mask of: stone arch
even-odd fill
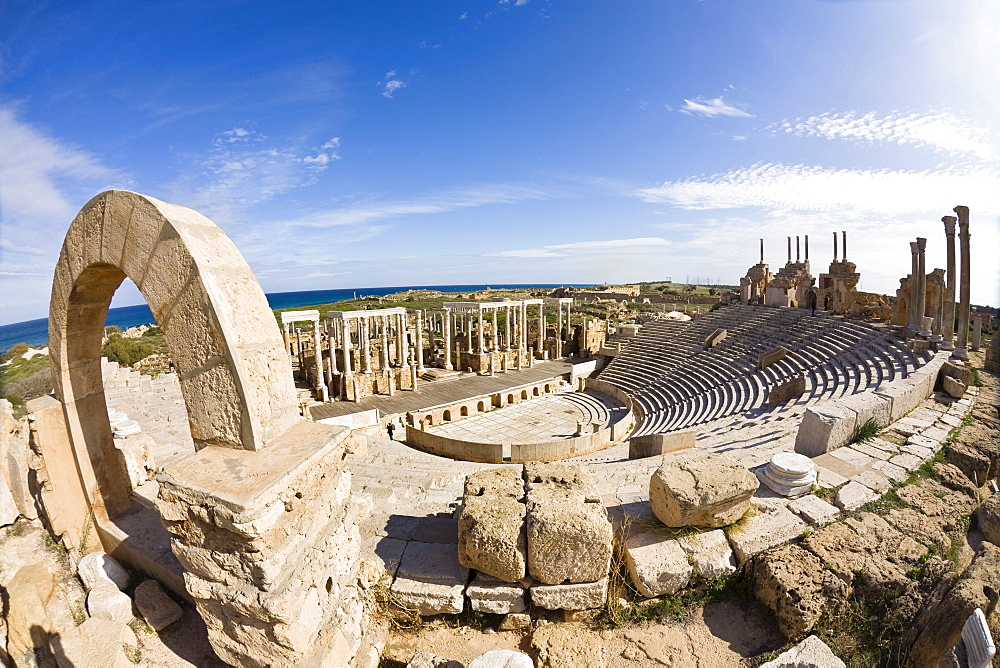
[[[460,410],[460,416],[465,417],[469,416],[469,411],[468,406],[464,405],[463,405]]]
[[[452,415],[450,410],[445,410],[442,416],[442,420],[445,422],[450,422],[452,419]]]
[[[485,405],[484,401],[479,401],[477,405],[477,411],[480,413],[485,412]]]
[[[507,403],[509,404],[513,404],[515,400],[514,395],[512,394],[508,394],[507,397]]]
[[[522,390],[520,396],[522,400],[526,400],[529,398],[527,390]]]
[[[95,510],[102,507],[110,516],[129,508],[131,496],[108,422],[101,367],[101,347],[104,323],[113,294],[127,276],[137,285],[162,330],[170,355],[176,365],[196,451],[209,446],[259,451],[300,420],[289,362],[277,325],[258,282],[240,253],[220,228],[193,210],[128,191],[111,190],[97,195],[82,208],[69,227],[55,270],[49,313],[49,342],[56,395],[62,403],[85,494]]]
[[[540,396],[540,392],[538,387],[536,386],[535,386],[532,391],[533,396],[537,397]]]

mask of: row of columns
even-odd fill
[[[908,327],[913,334],[939,341],[942,349],[954,351],[952,356],[959,359],[968,359],[968,335],[971,315],[970,292],[971,269],[970,254],[969,209],[965,206],[955,206],[954,211],[957,216],[945,216],[941,219],[944,225],[946,240],[946,283],[944,291],[936,290],[932,316],[927,317],[928,305],[926,300],[927,286],[927,272],[925,256],[927,239],[921,237],[910,243],[911,254],[910,297],[908,316]],[[955,245],[957,221],[960,250],[960,270],[956,273],[956,250]],[[956,287],[958,292],[958,301],[956,304]],[[933,319],[933,330],[929,323]],[[955,322],[957,316],[957,333]]]

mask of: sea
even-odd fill
[[[472,292],[486,289],[553,288],[562,286],[555,284],[498,284],[488,285],[413,286],[391,287],[377,287],[271,293],[265,295],[272,309],[298,308],[307,306],[330,303],[365,296],[382,296],[408,290],[424,289],[445,292]],[[48,338],[48,318],[34,320],[0,326],[0,352],[22,341],[34,347],[46,346]],[[155,321],[147,304],[110,308],[104,325],[108,326],[115,325],[123,330],[140,325],[153,324]],[[574,285],[571,287],[588,287],[584,285]]]

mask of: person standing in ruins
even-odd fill
[[[388,435],[389,440],[393,440],[394,431],[395,427],[392,421],[388,421],[386,425],[386,431]]]

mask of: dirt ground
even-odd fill
[[[416,652],[426,652],[467,663],[484,652],[495,649],[513,649],[536,657],[538,667],[565,668],[637,668],[643,666],[668,666],[676,668],[721,668],[747,666],[751,657],[772,653],[785,646],[786,640],[777,629],[770,615],[754,603],[731,598],[693,609],[684,621],[661,624],[649,622],[620,628],[598,630],[585,621],[541,624],[530,631],[499,632],[489,629],[483,631],[468,627],[450,627],[441,622],[431,622],[417,631],[398,631],[391,634],[383,654],[383,665],[388,667],[405,666]]]

